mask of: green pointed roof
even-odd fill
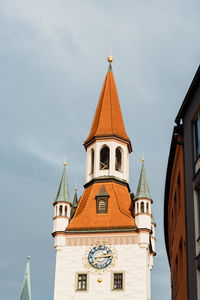
[[[75,208],[77,208],[78,203],[77,192],[77,188],[75,188],[75,192],[72,206]]]
[[[75,188],[75,192],[72,206],[70,214],[70,218],[72,219],[76,211],[78,204],[77,192],[77,188]]]
[[[31,291],[30,274],[30,257],[27,257],[27,262],[25,272],[22,288],[20,299],[21,300],[31,300]]]
[[[60,184],[56,198],[54,202],[65,201],[70,202],[69,190],[67,182],[66,172],[66,168],[64,167]]]
[[[152,199],[150,195],[150,193],[147,181],[144,165],[144,163],[142,160],[142,165],[139,181],[137,190],[136,194],[135,199],[141,198],[145,198]]]
[[[103,184],[99,192],[96,196],[107,196],[108,197],[109,196],[106,190],[104,185]]]

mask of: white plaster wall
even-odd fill
[[[97,140],[91,145],[87,148],[86,167],[86,183],[93,179],[94,178],[102,176],[114,176],[118,178],[126,180],[128,183],[129,179],[129,153],[128,149],[127,144],[113,140],[107,140],[101,141]],[[101,148],[105,145],[107,145],[110,149],[110,165],[109,169],[105,170],[100,170],[100,152]],[[121,147],[122,151],[123,151],[122,160],[122,171],[119,171],[115,170],[115,151],[117,147]],[[91,149],[94,149],[94,171],[92,174],[91,171]]]
[[[101,275],[97,275],[92,273],[88,273],[88,292],[76,291],[75,281],[76,283],[76,273],[87,272],[83,264],[83,256],[88,246],[80,246],[58,247],[62,250],[57,251],[56,260],[55,285],[54,300],[64,300],[69,299],[82,300],[121,300],[125,299],[134,300],[150,300],[150,263],[149,252],[147,248],[142,248],[137,244],[131,244],[127,245],[113,245],[117,251],[118,257],[116,264],[112,269],[105,274]],[[111,279],[112,271],[117,271],[124,272],[124,281],[125,279],[124,291],[112,291],[112,284]],[[102,278],[102,283],[98,283],[98,278]]]
[[[136,215],[135,220],[136,224],[138,228],[146,228],[150,230],[151,230],[151,215],[143,214],[138,214],[140,215]]]
[[[53,232],[60,231],[65,231],[65,230],[68,225],[69,221],[67,217],[57,217],[54,219],[53,226]]]

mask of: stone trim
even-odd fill
[[[113,235],[111,236],[98,236],[100,237],[94,236],[89,236],[71,237],[67,237],[65,240],[65,246],[88,246],[91,244],[99,242],[99,243],[104,242],[106,242],[110,244],[118,245],[127,244],[137,244],[138,242],[138,236],[136,235],[125,235],[127,236],[119,235]]]
[[[54,206],[57,204],[67,204],[71,207],[72,206],[71,202],[65,201],[57,201],[53,203],[53,207]]]
[[[60,218],[66,219],[69,220],[71,218],[64,216],[57,216],[53,217],[53,220]]]
[[[142,215],[146,215],[151,217],[152,216],[151,213],[139,213],[135,214],[135,216]]]
[[[130,192],[130,188],[128,182],[125,181],[125,180],[118,178],[117,178],[113,176],[104,176],[100,177],[94,178],[85,184],[84,187],[85,189],[90,186],[94,184],[94,183],[98,183],[113,182],[117,183],[123,186],[126,186],[127,187],[129,192]]]

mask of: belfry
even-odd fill
[[[53,234],[56,252],[56,262],[54,296],[54,300],[76,299],[99,300],[119,299],[150,300],[150,272],[153,266],[153,257],[155,253],[155,222],[153,218],[151,206],[153,202],[149,190],[143,160],[139,182],[135,197],[130,191],[129,180],[129,156],[132,151],[131,142],[126,132],[123,119],[112,68],[113,57],[109,55],[108,59],[109,65],[102,89],[90,132],[84,143],[86,154],[86,177],[83,193],[78,202],[77,190],[76,188],[73,203],[70,202],[65,165],[57,196],[54,202],[54,221]]]

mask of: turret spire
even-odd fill
[[[25,272],[22,288],[20,299],[21,300],[31,300],[31,291],[30,274],[30,258],[28,255],[27,260]]]
[[[63,171],[61,180],[57,195],[55,201],[55,202],[62,201],[70,202],[69,190],[67,182],[66,171],[66,163],[64,163],[64,169]]]
[[[144,166],[144,157],[142,160],[142,165],[139,181],[137,190],[135,198],[135,200],[139,198],[145,198],[152,199],[150,195],[150,193],[147,180]]]
[[[126,132],[123,119],[119,100],[118,95],[111,64],[113,60],[112,55],[109,55],[108,58],[109,66],[108,70],[103,86],[92,125],[89,135],[84,143],[85,147],[92,141],[97,138],[108,137],[112,137],[120,139],[124,141],[128,144],[129,149],[130,153],[132,151],[131,147],[131,143],[129,138]]]
[[[75,185],[75,192],[72,206],[70,216],[70,218],[73,218],[74,215],[78,205],[77,189],[77,188]]]

